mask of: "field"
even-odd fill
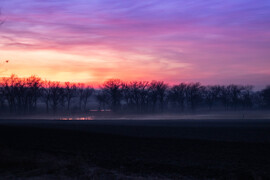
[[[181,119],[173,118],[169,119],[156,117],[140,120],[133,118],[117,120],[100,119],[87,121],[71,120],[72,121],[37,119],[0,119],[0,179],[117,179],[270,179],[270,122],[267,118],[253,119],[221,119],[207,118]]]

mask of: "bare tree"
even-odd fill
[[[2,79],[0,82],[0,105],[1,111],[3,111],[5,106],[5,95],[4,86],[2,82]]]
[[[100,90],[99,90],[96,95],[96,100],[97,100],[99,104],[99,108],[97,109],[102,110],[106,110],[107,105],[109,105],[109,98],[108,93],[107,95],[104,91]]]
[[[90,86],[86,86],[88,87],[84,88],[83,98],[84,110],[87,110],[87,104],[89,99],[92,95],[94,92],[94,88]]]
[[[270,108],[270,85],[266,87],[266,88],[262,90],[261,95],[262,93],[263,102],[264,104],[263,105],[268,108]]]
[[[147,101],[148,95],[148,88],[149,82],[143,81],[132,81],[134,82],[130,82],[128,86],[129,87],[130,95],[131,100],[130,101],[135,105],[136,109],[137,112],[141,112],[146,111],[147,105],[148,105]]]
[[[178,85],[174,85],[170,90],[169,93],[169,97],[171,101],[171,103],[172,101],[174,105],[175,103],[179,108],[180,106],[180,110],[183,111],[185,106],[184,103],[185,103],[186,95],[186,91],[187,85],[183,83],[182,83]]]
[[[42,98],[46,105],[46,110],[48,114],[49,110],[49,106],[50,104],[52,108],[54,113],[56,113],[58,107],[61,102],[62,97],[63,99],[64,91],[62,87],[60,87],[60,82],[48,81],[44,81],[43,83],[42,94]]]
[[[92,95],[94,92],[94,88],[90,86],[86,86],[86,85],[82,83],[78,83],[77,87],[78,87],[79,103],[80,110],[84,110],[84,112],[87,108],[87,103],[89,99]]]
[[[158,94],[156,89],[157,87],[157,85],[155,81],[153,81],[149,86],[149,94],[148,99],[149,97],[149,103],[150,101],[152,108],[151,106],[151,111],[154,112],[156,111],[156,109],[158,98]]]
[[[213,86],[210,86],[202,87],[202,91],[203,95],[202,95],[210,111],[213,107],[213,105],[218,101],[216,100],[220,97],[221,91],[221,87],[217,85]]]
[[[124,106],[126,107],[122,109],[125,109],[126,111],[130,110],[133,110],[134,106],[135,103],[133,98],[132,97],[131,87],[130,83],[123,82],[122,85],[122,95],[124,102]]]
[[[244,108],[251,108],[253,105],[252,98],[253,100],[253,86],[247,85],[249,86],[243,86],[242,89],[240,96],[241,101]]]
[[[121,105],[122,91],[122,86],[123,84],[121,80],[117,79],[111,79],[107,81],[103,84],[102,90],[109,96],[110,104],[112,111],[116,112],[119,111]]]
[[[24,79],[17,78],[15,86],[15,102],[17,107],[16,109],[21,112],[24,110],[25,113],[28,109],[27,96],[28,90],[26,86],[26,80]]]
[[[156,88],[157,92],[160,105],[160,109],[162,113],[164,110],[164,106],[167,96],[168,85],[162,81],[157,81],[156,84]]]
[[[77,85],[78,89],[77,90],[79,98],[79,106],[80,110],[82,110],[82,106],[84,97],[84,92],[85,84],[81,83],[78,83]]]
[[[41,90],[41,96],[43,101],[45,102],[46,106],[46,112],[49,113],[49,105],[51,93],[50,88],[52,84],[50,81],[44,81],[43,84],[43,86]]]
[[[28,93],[29,97],[28,95],[29,101],[29,106],[30,110],[36,110],[37,108],[37,103],[38,99],[41,95],[41,91],[43,84],[43,83],[40,77],[34,76],[32,76],[26,79],[26,83],[29,89],[29,95]]]
[[[150,92],[149,94],[150,90],[149,89],[149,82],[143,81],[144,82],[139,82],[138,89],[139,87],[139,98],[140,108],[140,112],[148,112],[150,97],[149,99]]]
[[[221,86],[220,92],[221,90],[220,98],[224,107],[225,107],[225,110],[228,110],[229,106],[230,98],[230,94],[226,86]]]
[[[161,112],[164,110],[164,106],[165,100],[167,94],[168,85],[166,84],[162,81],[152,81],[149,86],[150,93],[150,97],[152,104],[152,110],[154,113],[157,105],[158,102],[159,104],[159,108]]]
[[[49,90],[50,92],[50,100],[52,108],[55,114],[56,111],[57,113],[57,109],[59,105],[60,104],[64,94],[64,90],[63,89],[60,85],[60,82],[50,82]]]
[[[69,82],[65,82],[65,87],[64,92],[67,102],[67,108],[68,112],[70,109],[70,105],[72,98],[74,98],[75,97],[77,92],[77,88],[76,84],[73,84]]]
[[[230,106],[234,108],[235,110],[240,103],[240,100],[241,92],[243,88],[243,86],[233,85],[229,85],[228,87],[227,85],[227,90],[229,94],[229,98],[230,96],[229,100]]]
[[[201,101],[202,96],[201,96],[202,94],[201,93],[202,87],[200,83],[191,83],[187,85],[186,92],[187,101],[191,108],[191,110],[195,110],[195,109],[200,101]]]
[[[16,110],[15,101],[15,88],[17,80],[18,77],[15,75],[13,74],[9,77],[3,77],[2,80],[2,87],[4,91],[4,93],[3,93],[8,103],[9,109],[11,113],[15,111]]]

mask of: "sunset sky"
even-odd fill
[[[252,84],[258,87],[263,87],[270,83],[270,0],[165,0],[46,0],[0,0],[1,18],[4,22],[0,27],[0,76],[7,76],[14,73],[20,76],[36,75],[49,80],[83,82],[102,82],[107,79],[114,78],[119,78],[123,80],[163,80],[169,83],[188,82],[198,81],[204,84],[227,84],[231,83],[244,84]],[[3,63],[8,59],[10,63]]]

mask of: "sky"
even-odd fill
[[[262,87],[270,83],[270,0],[166,0],[80,0],[0,0],[1,18],[4,22],[0,27],[0,76],[7,76],[14,73],[20,76],[37,75],[47,80],[98,83],[113,78],[117,78],[128,81],[139,80],[161,80],[169,83],[192,82],[200,82],[204,84],[252,84],[258,87]],[[9,64],[5,62],[8,58]]]

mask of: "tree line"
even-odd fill
[[[56,81],[44,81],[39,77],[33,76],[26,78],[20,78],[15,75],[11,75],[10,77],[5,77],[1,78],[0,85],[0,103],[1,111],[8,111],[12,113],[20,112],[29,113],[37,111],[38,107],[38,104],[44,108],[48,114],[51,111],[55,113],[60,109],[63,111],[70,111],[73,103],[78,104],[78,109],[82,111],[86,111],[88,99],[93,95],[94,89],[90,86],[88,86],[82,83],[74,83],[66,82],[62,84]],[[74,99],[78,99],[78,103],[74,101]]]
[[[171,86],[162,81],[139,81],[125,82],[118,79],[111,79],[105,82],[98,88],[94,89],[92,86],[81,83],[72,83],[68,82],[62,83],[54,81],[49,81],[43,80],[39,77],[33,76],[26,78],[20,78],[14,74],[9,77],[3,77],[0,81],[0,113],[22,113],[45,112],[49,113],[64,112],[88,112],[91,108],[100,111],[108,110],[117,113],[147,113],[180,112],[202,110],[227,110],[260,109],[270,109],[270,85],[260,91],[254,91],[253,86],[231,85],[217,85],[205,86],[198,83],[182,83]]]

